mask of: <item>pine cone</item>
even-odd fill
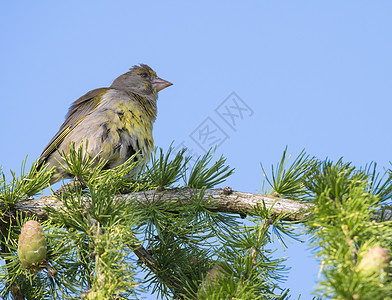
[[[22,228],[18,243],[18,253],[21,265],[26,268],[31,269],[37,271],[43,267],[47,253],[47,247],[45,239],[41,225],[37,221],[31,220],[26,222]]]
[[[375,246],[368,251],[363,257],[359,265],[359,269],[364,275],[369,276],[376,274],[383,277],[387,274],[389,267],[390,256],[389,255],[387,249],[380,246]]]

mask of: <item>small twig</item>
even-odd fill
[[[158,264],[158,263],[142,245],[129,245],[129,246],[135,254],[151,271],[155,273],[161,270]]]
[[[95,251],[95,260],[96,274],[95,276],[97,277],[98,285],[99,286],[103,287],[105,282],[105,274],[102,270],[102,268],[100,258],[100,254],[96,248]],[[90,223],[92,226],[92,231],[95,230],[95,234],[94,234],[97,240],[103,233],[102,230],[101,230],[99,222],[92,218],[90,218]],[[94,222],[95,220],[95,224]]]
[[[257,243],[260,243],[262,236],[263,232],[264,234],[268,228],[273,224],[273,220],[270,218],[268,219],[264,219],[264,220],[258,234]],[[252,263],[251,268],[252,270],[255,266],[257,262],[257,258],[259,251],[258,247],[254,247],[252,250],[251,256],[252,258]]]
[[[159,275],[162,270],[159,264],[143,246],[144,245],[138,244],[140,245],[129,245],[129,246],[138,258],[154,273],[159,277]],[[177,290],[183,285],[178,280],[171,278],[170,279],[166,281],[172,288],[170,289],[175,297],[175,299],[180,299],[176,294],[176,290]],[[168,275],[167,273],[166,276]]]

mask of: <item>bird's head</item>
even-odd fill
[[[110,88],[133,92],[145,96],[153,96],[157,97],[157,93],[161,90],[171,85],[171,83],[158,77],[154,70],[152,70],[149,66],[144,64],[140,64],[140,66],[135,65],[131,68],[129,72],[123,74],[114,80]]]

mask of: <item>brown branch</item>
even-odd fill
[[[309,215],[309,209],[312,205],[288,199],[279,198],[273,196],[232,191],[227,189],[207,189],[202,200],[203,203],[211,203],[212,206],[211,211],[237,214],[244,215],[254,215],[254,209],[257,205],[261,206],[265,205],[268,210],[273,204],[273,212],[275,216],[283,214],[289,214],[283,219],[291,221],[298,221],[302,220]],[[149,203],[164,203],[171,202],[178,206],[186,206],[192,204],[192,198],[201,190],[193,190],[185,187],[181,189],[170,189],[162,191],[153,190],[115,196],[118,200],[138,201],[141,205]],[[15,205],[14,209],[19,212],[23,212],[29,215],[34,215],[41,219],[47,219],[47,214],[44,207],[49,206],[57,210],[61,208],[61,202],[57,201],[54,196],[46,196],[38,199],[31,199],[20,202]],[[0,209],[4,210],[5,205],[0,202]]]

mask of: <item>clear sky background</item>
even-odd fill
[[[158,102],[158,116],[154,129],[155,145],[166,149],[173,140],[177,146],[183,144],[198,154],[204,154],[203,149],[212,143],[220,144],[216,152],[224,155],[237,172],[225,183],[238,191],[255,192],[261,190],[262,175],[260,163],[268,168],[279,160],[285,147],[295,156],[303,149],[320,159],[342,157],[360,167],[374,160],[382,168],[389,168],[392,155],[391,123],[392,73],[392,1],[381,1],[184,1],[7,1],[2,3],[0,14],[0,75],[1,99],[0,130],[0,164],[6,170],[19,170],[23,158],[29,153],[28,165],[36,159],[62,123],[70,103],[93,88],[109,86],[114,79],[135,64],[147,63],[163,78],[175,84],[161,92]],[[287,251],[276,255],[290,256],[287,265],[291,267],[288,280],[280,285],[289,288],[294,299],[300,294],[308,300],[317,279],[318,266],[305,243],[292,242]],[[214,135],[202,135],[214,131]]]

